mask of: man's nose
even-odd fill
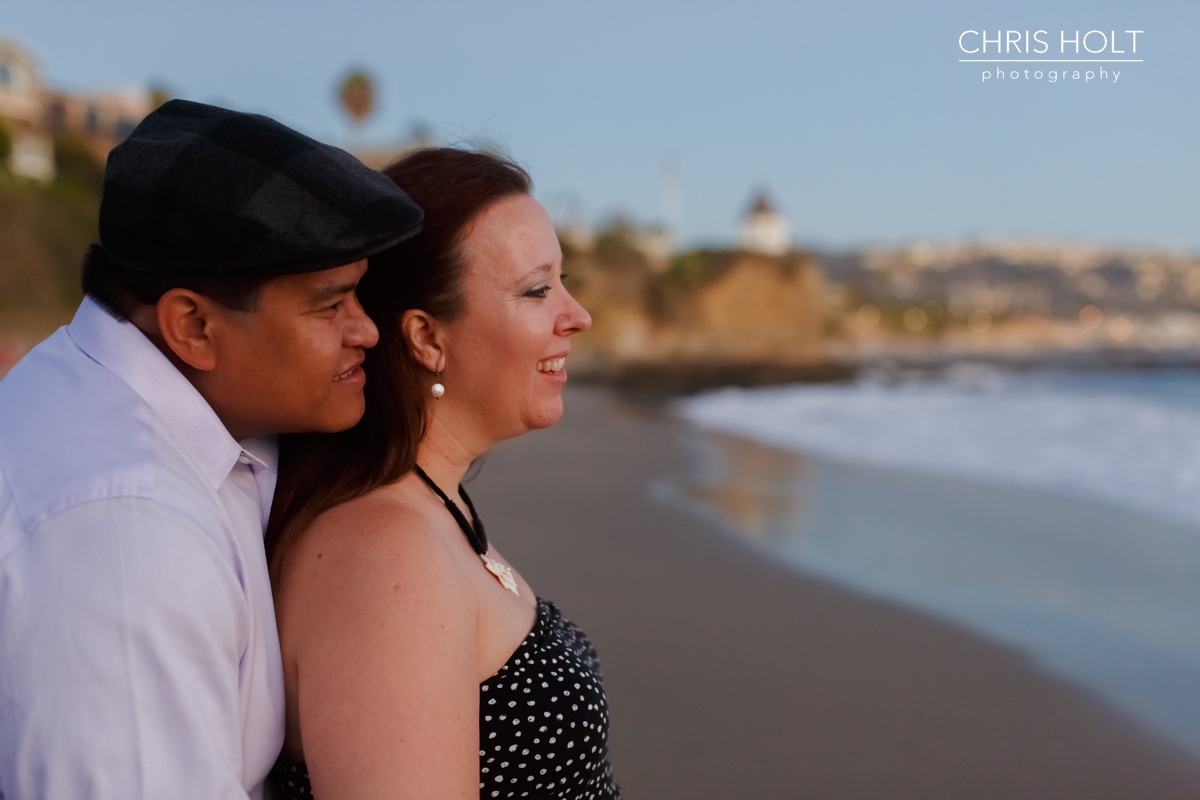
[[[366,313],[358,301],[354,296],[347,304],[348,317],[344,333],[344,342],[346,346],[370,348],[377,344],[379,337],[377,326]]]

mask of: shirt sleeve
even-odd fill
[[[250,613],[234,562],[187,514],[147,499],[115,498],[82,503],[41,522],[0,565],[0,797],[15,798],[205,798],[245,798],[238,669],[251,631]]]

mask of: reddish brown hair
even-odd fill
[[[380,342],[366,353],[365,414],[352,429],[334,434],[293,434],[281,436],[279,479],[267,533],[267,545],[273,579],[277,579],[288,550],[300,534],[324,511],[399,480],[414,467],[419,444],[425,433],[428,372],[414,358],[400,327],[405,310],[422,309],[441,321],[451,321],[463,311],[462,279],[466,266],[459,245],[470,222],[499,199],[531,192],[530,176],[513,162],[492,155],[447,148],[417,150],[383,171],[426,212],[422,232],[369,260],[369,268],[358,289],[358,299],[379,328]]]

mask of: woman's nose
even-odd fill
[[[567,296],[568,308],[559,316],[558,334],[564,336],[569,336],[586,330],[592,326],[591,315],[568,292]]]

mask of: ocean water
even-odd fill
[[[1023,651],[1045,669],[1091,690],[1150,729],[1200,755],[1200,373],[1178,371],[1011,375],[966,366],[933,381],[722,390],[678,401],[675,411],[698,427],[689,474],[673,477],[657,488],[663,498],[715,517],[788,564],[856,589],[928,612]]]

